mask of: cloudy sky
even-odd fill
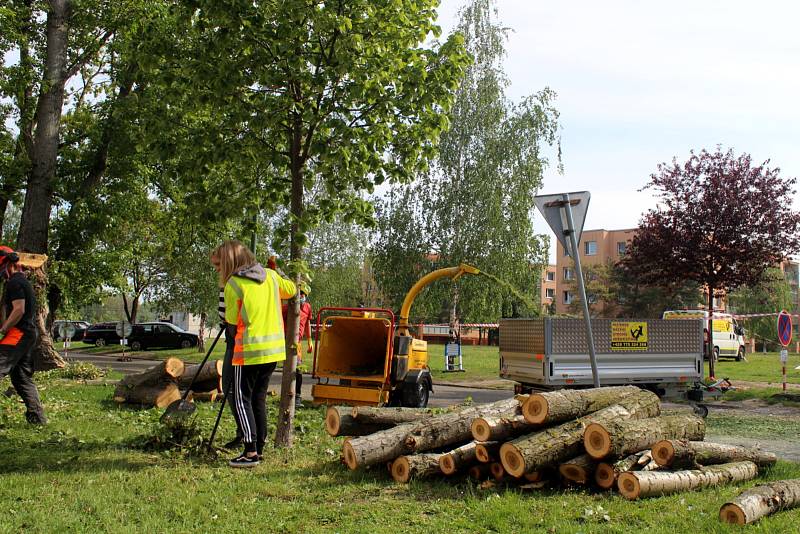
[[[800,176],[800,34],[797,30],[800,5],[791,2],[727,0],[651,2],[610,0],[605,2],[583,0],[552,2],[533,0],[497,0],[500,21],[512,29],[507,47],[506,72],[512,82],[509,95],[514,101],[548,86],[558,93],[556,105],[561,114],[564,177],[552,170],[546,175],[542,193],[588,190],[592,195],[585,228],[619,229],[637,226],[641,212],[656,203],[649,192],[638,192],[661,161],[686,160],[690,149],[732,147],[737,153],[748,152],[759,162],[768,159],[787,176]],[[439,24],[447,34],[456,25],[457,13],[466,0],[441,0]],[[539,231],[548,229],[537,213]]]

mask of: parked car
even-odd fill
[[[90,326],[86,329],[83,339],[83,342],[89,344],[93,344],[99,347],[111,344],[119,344],[120,338],[116,332],[117,322],[106,322],[102,323],[97,323]]]
[[[60,334],[60,326],[66,324],[70,324],[74,327],[75,331],[71,338],[72,341],[79,341],[83,339],[86,331],[90,325],[88,322],[84,321],[62,320],[56,320],[53,324],[51,334],[54,341],[58,341],[63,339]]]
[[[132,332],[128,339],[128,344],[132,350],[141,350],[154,347],[164,347],[187,348],[196,346],[198,342],[198,335],[187,332],[175,325],[167,322],[150,322],[137,324],[133,326]]]

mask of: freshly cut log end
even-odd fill
[[[583,454],[567,462],[563,463],[559,466],[559,471],[564,478],[577,484],[585,484],[590,480],[596,469],[596,463],[592,458],[585,454]]]
[[[447,475],[451,475],[466,467],[475,463],[476,455],[476,449],[477,443],[473,441],[468,443],[450,451],[442,455],[439,460],[439,466],[442,472]]]
[[[349,440],[343,444],[343,455],[345,463],[349,469],[354,470],[358,469],[358,459]]]
[[[180,378],[184,374],[185,366],[184,362],[178,358],[170,357],[164,361],[164,374],[176,379]]]
[[[586,427],[584,434],[584,446],[588,454],[594,458],[598,459],[603,458],[608,455],[611,449],[611,438],[609,433],[604,426],[596,423],[592,423]]]
[[[471,425],[471,431],[474,438],[477,441],[485,442],[491,440],[491,430],[485,418],[476,418]]]
[[[325,428],[327,433],[332,437],[338,436],[342,425],[343,407],[333,406],[329,406],[326,411],[325,420]]]
[[[656,443],[652,448],[652,459],[657,462],[661,466],[666,467],[672,464],[675,454],[675,448],[671,440],[663,440]]]
[[[532,424],[541,424],[546,421],[549,411],[549,407],[545,398],[540,395],[531,395],[522,407],[522,413],[526,421]]]
[[[719,517],[722,522],[732,524],[743,525],[747,524],[747,519],[745,513],[737,504],[727,503],[720,508]]]
[[[545,479],[545,471],[535,471],[533,472],[524,474],[523,477],[527,482],[539,482]]]
[[[503,466],[501,462],[495,462],[490,465],[490,470],[491,474],[494,479],[499,481],[504,479],[506,475],[506,471]]]
[[[468,471],[469,477],[475,480],[484,480],[490,476],[491,476],[491,468],[490,464],[479,464],[471,467]]]
[[[601,489],[611,489],[614,485],[616,481],[616,474],[613,466],[604,462],[600,462],[595,471],[595,482]]]
[[[712,466],[699,470],[689,470],[670,472],[657,471],[639,472],[629,472],[620,474],[618,481],[619,492],[626,498],[632,500],[644,497],[666,495],[698,488],[734,483],[752,479],[758,475],[758,468],[754,462],[744,461]]]
[[[511,475],[518,478],[523,476],[525,473],[525,461],[523,456],[516,446],[511,443],[504,443],[500,449],[500,455],[502,462],[507,472]]]
[[[418,477],[420,478],[427,477],[440,473],[439,461],[442,455],[440,454],[426,454],[421,454],[410,455],[398,457],[392,464],[391,469],[392,476],[395,481],[402,483],[407,483],[411,478]]]
[[[439,465],[441,470],[443,474],[448,475],[454,474],[457,470],[455,462],[452,456],[448,454],[444,454],[439,460]]]
[[[639,480],[633,473],[626,472],[620,474],[617,481],[618,490],[626,499],[633,500],[639,498],[641,491]]]
[[[391,473],[394,480],[398,482],[405,483],[409,481],[411,477],[411,469],[407,457],[401,457],[392,462],[391,469]]]
[[[484,442],[476,444],[476,450],[475,452],[477,460],[482,463],[490,463],[497,460],[498,452],[501,446],[501,443],[492,441],[490,442]]]

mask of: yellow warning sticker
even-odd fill
[[[611,351],[645,351],[648,347],[648,331],[646,322],[622,322],[612,321],[611,326]]]
[[[712,327],[714,332],[730,332],[733,330],[731,320],[712,320]]]

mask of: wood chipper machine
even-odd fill
[[[316,339],[313,366],[313,377],[318,381],[312,387],[313,404],[338,404],[353,405],[425,407],[432,391],[432,379],[428,363],[427,342],[413,337],[409,323],[410,309],[418,293],[427,285],[441,278],[450,278],[455,281],[464,274],[480,274],[477,268],[463,264],[456,267],[440,269],[429,273],[414,284],[403,301],[398,320],[392,310],[376,308],[323,308],[318,312]]]

